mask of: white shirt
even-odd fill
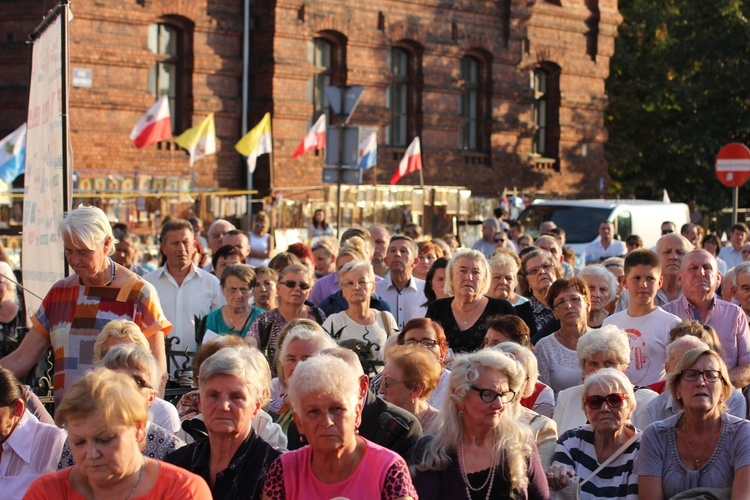
[[[621,257],[627,253],[627,248],[624,242],[617,240],[612,240],[606,250],[599,239],[587,245],[585,249],[585,263],[594,260],[604,260],[605,258],[614,256]]]
[[[149,421],[161,427],[169,432],[174,433],[178,432],[181,428],[181,423],[178,412],[175,406],[168,402],[162,399],[157,397],[149,408]]]
[[[427,301],[424,292],[425,281],[412,276],[408,284],[399,292],[389,276],[376,283],[376,293],[382,299],[388,302],[398,325],[399,329],[403,329],[405,323],[414,318],[420,318],[426,315],[427,308],[423,304]]]
[[[57,466],[67,435],[65,431],[55,426],[42,423],[26,409],[15,429],[2,445],[2,455],[0,459],[0,496],[7,500],[21,499],[30,485],[36,478],[45,473],[57,470]]]
[[[202,317],[227,303],[221,291],[220,280],[213,275],[191,264],[191,270],[180,286],[167,270],[166,265],[159,268],[142,278],[147,281],[157,290],[164,314],[173,326],[171,336],[179,337],[180,343],[176,347],[181,350],[185,349],[196,350],[194,317]]]
[[[725,262],[728,269],[730,269],[743,262],[742,257],[741,250],[735,250],[733,246],[730,245],[722,248],[721,249],[718,256]]]

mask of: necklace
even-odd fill
[[[493,453],[490,468],[490,472],[482,485],[476,488],[470,484],[466,470],[464,455],[464,450],[463,439],[459,443],[458,453],[459,457],[459,466],[462,478],[465,484],[465,488],[468,500],[472,500],[471,491],[478,492],[482,491],[489,484],[486,495],[486,499],[489,500],[493,485],[496,467],[496,453]]]
[[[111,276],[108,282],[107,282],[102,285],[96,285],[106,287],[111,285],[116,276],[116,270],[115,263],[110,257],[110,268]],[[83,278],[79,277],[79,285],[84,286]]]
[[[233,318],[230,317],[228,313],[227,312],[226,318],[226,322],[232,332],[236,331],[235,323]],[[247,315],[245,318],[244,322],[240,331],[244,330],[244,329],[248,322],[251,315],[252,311],[248,311]]]
[[[135,484],[128,494],[124,499],[125,500],[129,500],[130,498],[136,490],[140,483],[145,465],[145,458],[144,460],[139,471],[138,477],[136,482]]]
[[[715,424],[706,442],[706,445],[703,450],[697,458],[694,454],[691,448],[689,441],[689,437],[686,422],[683,431],[685,435],[685,439],[689,452],[691,456],[694,461],[695,470],[700,469],[701,465],[700,460],[705,454],[711,444],[711,442],[716,431],[721,425],[721,421],[720,420],[716,426]]]
[[[477,301],[473,307],[467,312],[461,311],[455,305],[455,299],[451,305],[455,319],[463,325],[467,325],[472,318],[477,309],[481,303],[481,300]]]

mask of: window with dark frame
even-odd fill
[[[389,144],[396,146],[406,146],[408,139],[408,128],[410,105],[410,93],[412,85],[411,56],[407,51],[401,48],[394,48],[391,52],[391,66],[392,80],[389,99],[389,107],[391,111],[391,121],[388,132]]]
[[[463,91],[459,103],[459,113],[463,119],[463,126],[459,134],[459,148],[463,150],[476,151],[481,150],[481,141],[479,137],[481,112],[480,111],[481,95],[480,97],[481,87],[480,83],[481,69],[480,62],[476,59],[469,56],[461,58],[461,77],[463,81]]]
[[[182,33],[177,27],[164,23],[158,23],[149,25],[148,32],[148,47],[154,55],[154,64],[149,68],[148,79],[148,90],[153,95],[155,100],[165,95],[168,97],[173,133],[179,133],[182,129],[182,120],[184,107],[179,104],[182,99],[182,70],[183,58],[181,53],[183,44]]]
[[[532,121],[536,130],[532,145],[532,153],[542,157],[557,160],[559,159],[559,146],[560,134],[559,111],[561,102],[559,85],[560,71],[559,66],[545,61],[538,68],[534,69],[531,75],[531,84],[534,94],[534,99],[532,109]],[[555,161],[554,169],[559,170],[559,164]]]
[[[547,73],[540,69],[536,69],[533,73],[532,80],[532,84],[534,92],[534,101],[532,111],[532,120],[536,128],[536,131],[532,147],[532,153],[545,156],[546,150],[547,116]]]
[[[325,91],[325,87],[332,84],[333,68],[333,46],[329,41],[322,38],[317,38],[313,40],[313,58],[312,62],[315,67],[316,74],[313,79],[313,89],[312,96],[314,113],[312,118],[313,123],[323,114],[329,115],[330,106]]]

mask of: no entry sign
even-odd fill
[[[750,149],[742,143],[730,143],[723,147],[718,154],[716,159],[715,170],[718,178],[721,183],[728,187],[738,187],[745,183],[750,177]]]

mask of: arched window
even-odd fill
[[[421,86],[420,82],[421,74],[421,61],[417,52],[405,47],[394,47],[389,53],[389,68],[391,72],[391,84],[388,89],[387,102],[388,108],[391,112],[391,119],[386,131],[387,144],[395,146],[406,146],[419,131],[419,119],[418,115],[421,103]]]
[[[531,85],[534,92],[534,101],[532,111],[532,119],[536,129],[532,147],[532,152],[543,157],[554,159],[559,158],[559,141],[560,137],[559,116],[560,97],[559,82],[560,67],[550,64],[545,64],[532,71]]]
[[[164,95],[168,96],[173,129],[173,133],[178,133],[189,127],[191,123],[184,123],[191,118],[192,110],[187,98],[190,94],[190,87],[191,83],[190,72],[191,66],[187,60],[186,54],[192,53],[189,47],[190,41],[190,33],[185,27],[169,22],[151,24],[148,28],[148,48],[153,53],[154,61],[148,72],[148,89],[156,99]]]

